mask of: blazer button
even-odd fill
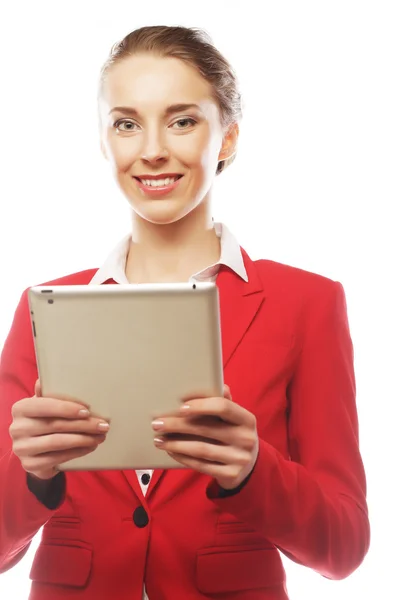
[[[135,510],[133,514],[133,520],[136,526],[140,528],[144,527],[148,524],[149,520],[148,516],[145,510],[142,506],[138,506]]]

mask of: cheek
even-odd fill
[[[200,135],[183,135],[172,137],[168,140],[168,147],[171,159],[176,159],[184,166],[193,168],[199,165],[204,148],[204,143]]]
[[[208,136],[203,134],[201,135],[183,137],[175,143],[175,151],[173,153],[180,163],[194,170],[203,171],[214,170],[214,164],[218,156],[218,148]]]
[[[109,156],[110,162],[116,172],[124,172],[130,169],[133,163],[138,157],[138,144],[131,138],[121,139],[113,138],[109,141],[108,146]]]

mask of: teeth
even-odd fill
[[[164,187],[170,185],[176,181],[179,177],[180,176],[176,176],[178,177],[153,180],[149,180],[141,179],[139,180],[145,185],[151,187]]]

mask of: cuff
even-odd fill
[[[279,451],[259,437],[259,451],[257,459],[252,472],[238,487],[233,490],[222,491],[216,480],[212,479],[206,488],[206,492],[207,498],[225,510],[233,514],[242,520],[254,517],[254,514],[258,514],[260,519],[264,517],[266,499],[261,490],[268,490],[276,476],[276,472],[282,458]]]
[[[215,481],[216,486],[214,486],[214,493],[216,493],[218,498],[223,498],[231,496],[238,494],[247,483],[249,480],[254,470],[254,467],[253,469],[248,476],[244,479],[240,485],[235,488],[231,489],[225,489],[219,486],[219,484]]]
[[[58,508],[65,498],[66,484],[65,472],[59,472],[56,476],[49,480],[41,480],[27,473],[26,478],[28,488],[34,495],[40,503],[50,510],[54,510]]]

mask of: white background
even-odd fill
[[[331,1],[162,2],[140,3],[122,0],[53,2],[49,1],[3,3],[0,10],[1,110],[0,242],[1,286],[0,345],[5,341],[19,297],[25,288],[78,270],[99,266],[114,244],[130,229],[128,205],[116,187],[98,146],[96,104],[97,75],[113,43],[138,26],[158,24],[204,27],[238,72],[244,98],[244,117],[237,161],[216,181],[214,219],[225,221],[252,258],[265,257],[319,273],[342,282],[346,291],[350,324],[355,350],[361,446],[367,472],[372,541],[370,552],[356,573],[342,582],[331,582],[285,559],[291,600],[396,597],[398,592],[399,474],[396,439],[399,410],[399,253],[398,228],[400,135],[399,44],[399,2]],[[25,558],[11,571],[0,576],[0,598],[28,598],[29,570],[37,538]]]

